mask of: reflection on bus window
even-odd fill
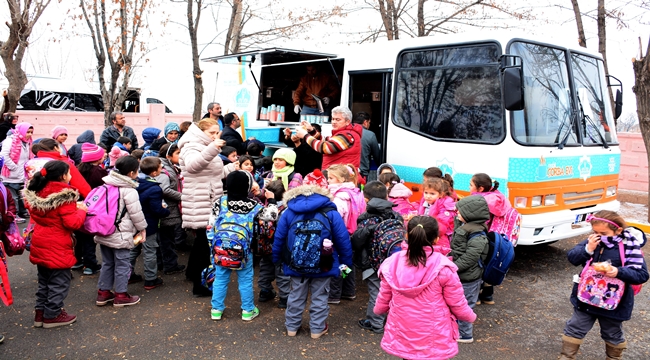
[[[526,110],[513,112],[513,136],[519,143],[535,145],[551,145],[558,144],[566,139],[566,144],[578,144],[578,138],[572,117],[578,114],[572,114],[571,94],[567,71],[566,57],[564,51],[542,45],[519,42],[515,42],[511,45],[509,53],[520,56],[523,61]]]
[[[398,82],[394,122],[417,132],[441,139],[453,139],[476,142],[497,143],[504,138],[504,112],[502,108],[498,63],[499,49],[494,43],[455,48],[415,51],[402,54],[397,78]]]
[[[610,130],[615,128],[611,107],[607,93],[607,89],[603,86],[605,83],[602,61],[579,54],[572,54],[571,59],[572,71],[574,76],[577,89],[578,97],[581,101],[585,117],[581,122],[580,126],[584,134],[583,144],[602,144],[601,134],[608,143],[616,142],[617,140],[615,131]]]

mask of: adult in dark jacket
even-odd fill
[[[10,112],[2,115],[2,121],[0,124],[0,148],[1,146],[1,142],[5,140],[9,131],[14,129],[19,120],[19,116]]]
[[[224,128],[221,135],[221,139],[226,141],[226,145],[234,147],[237,151],[237,155],[245,155],[247,151],[247,147],[250,140],[254,140],[256,138],[251,137],[244,141],[242,137],[236,129],[242,126],[242,122],[238,115],[234,113],[229,113],[224,116]]]
[[[102,133],[100,137],[100,143],[103,143],[110,150],[121,135],[127,137],[131,140],[131,148],[134,149],[138,148],[138,140],[132,128],[126,125],[125,116],[120,112],[114,112],[110,114],[109,119],[112,121],[113,125],[106,128]]]
[[[377,165],[380,164],[380,151],[378,141],[374,132],[370,130],[371,119],[369,114],[365,112],[359,112],[352,123],[359,124],[363,127],[362,134],[362,148],[359,171],[363,177],[367,177],[370,169],[371,159],[374,160]]]
[[[95,145],[96,144],[94,136],[94,132],[91,130],[86,130],[80,135],[76,139],[77,143],[71,147],[68,151],[68,156],[74,161],[77,166],[82,162],[81,157],[82,159],[82,148],[81,148],[84,143],[87,143]]]
[[[328,190],[312,185],[303,185],[287,191],[283,196],[283,200],[287,205],[277,225],[273,247],[273,263],[283,262],[284,274],[291,277],[291,290],[287,304],[285,325],[289,336],[295,336],[301,325],[302,317],[308,294],[311,291],[310,321],[311,337],[316,339],[328,331],[327,320],[329,313],[328,299],[329,285],[331,278],[340,276],[339,263],[352,267],[352,251],[348,232]],[[333,263],[331,269],[317,273],[307,274],[301,274],[291,269],[283,257],[286,247],[291,253],[293,236],[291,226],[294,222],[307,216],[316,217],[324,221],[325,215],[330,227],[320,236],[331,240],[333,249],[332,257]],[[318,212],[327,210],[324,215]]]

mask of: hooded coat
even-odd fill
[[[459,213],[465,221],[464,223],[456,219],[455,222],[455,228],[451,242],[451,251],[449,254],[453,259],[454,264],[458,267],[458,276],[462,282],[470,282],[482,278],[483,270],[479,262],[484,262],[487,257],[488,251],[487,227],[486,224],[490,217],[489,210],[485,199],[481,196],[469,196],[460,200],[456,205]],[[483,234],[471,236],[473,234],[483,232]]]
[[[290,269],[287,264],[283,264],[284,275],[289,276],[318,278],[323,277],[340,277],[339,265],[344,264],[352,268],[352,250],[348,232],[339,213],[335,209],[336,205],[332,201],[331,196],[327,190],[313,185],[303,185],[285,192],[282,200],[288,206],[282,213],[277,225],[273,245],[273,263],[281,263],[283,254],[292,244],[287,245],[288,233],[291,226],[301,214],[312,214],[320,209],[333,208],[326,213],[330,223],[331,234],[326,234],[333,244],[333,265],[330,271],[313,274],[300,274]]]
[[[457,267],[442,254],[426,249],[427,257],[426,266],[419,265],[416,269],[408,263],[407,250],[403,250],[385,260],[379,270],[381,285],[374,309],[375,314],[388,314],[381,345],[386,352],[395,356],[408,359],[451,359],[459,352],[456,340],[460,337],[456,320],[472,322],[476,319],[476,315],[467,303],[461,283],[456,273]]]
[[[334,184],[330,184],[328,188],[333,197],[333,201],[337,208],[350,235],[357,229],[357,219],[362,213],[366,211],[366,205],[364,197],[360,190],[351,182],[344,182],[346,183]]]
[[[30,252],[30,260],[33,264],[43,266],[49,269],[70,269],[76,262],[72,233],[82,227],[86,217],[86,212],[77,208],[76,203],[79,198],[79,193],[69,185],[59,182],[50,181],[43,189],[38,192],[24,190],[26,205],[30,212],[31,221],[35,223]]]
[[[221,149],[212,144],[213,140],[199,128],[196,124],[192,124],[187,131],[179,141],[180,155],[180,166],[182,174],[185,180],[182,195],[183,208],[182,217],[184,228],[203,229],[207,227],[214,204],[219,204],[219,200],[223,194],[223,179],[229,171],[225,169],[222,161],[219,156]]]
[[[148,150],[149,148],[152,144],[159,136],[161,132],[161,130],[157,128],[152,127],[148,127],[143,130],[142,135],[143,139],[145,143],[144,144],[141,148],[143,150]],[[133,149],[138,148],[134,146],[133,145],[135,144],[132,144],[132,148]]]
[[[364,270],[371,268],[371,264],[370,259],[372,242],[377,225],[369,225],[371,226],[358,227],[351,237],[351,241],[354,252],[354,263],[357,268]],[[392,218],[398,220],[403,223],[403,217],[393,209],[396,205],[387,200],[379,198],[373,198],[368,201],[365,212],[358,217],[357,224],[359,224],[363,221],[374,217],[379,218],[379,222]]]
[[[389,200],[396,205],[395,211],[404,216],[418,211],[418,208],[416,204],[412,204],[409,199],[412,195],[412,191],[405,185],[401,183],[396,183],[392,188],[389,194]]]
[[[0,176],[1,181],[7,183],[24,183],[26,176],[24,166],[31,157],[31,141],[29,142],[21,141],[20,146],[20,152],[17,163],[13,161],[11,155],[13,138],[18,135],[15,129],[13,134],[8,136],[2,143],[2,148],[0,152],[0,157],[4,157],[4,166],[8,170],[8,174]]]
[[[122,213],[122,210],[126,207],[126,212],[115,232],[107,236],[95,236],[95,242],[108,247],[118,249],[130,249],[134,247],[133,239],[135,234],[147,228],[147,223],[141,206],[137,189],[138,183],[134,180],[115,171],[111,171],[108,176],[104,177],[105,184],[115,186],[119,188],[120,195],[118,215]]]
[[[147,224],[146,232],[147,236],[155,234],[158,232],[159,219],[167,217],[170,213],[170,211],[162,206],[163,196],[163,192],[158,182],[154,178],[147,176],[144,178],[138,178],[138,182],[139,184],[137,189],[141,206]]]
[[[76,141],[77,143],[71,147],[68,151],[68,156],[74,161],[75,165],[80,165],[82,156],[83,153],[81,147],[85,143],[96,144],[94,136],[94,132],[91,130],[87,130],[77,137]]]

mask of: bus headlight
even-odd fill
[[[551,206],[556,204],[556,195],[554,194],[550,195],[546,195],[544,198],[544,205],[547,206]]]
[[[542,196],[534,196],[533,198],[532,196],[531,207],[536,207],[541,206],[542,200]]]
[[[615,186],[609,186],[611,187],[607,187],[606,192],[606,196],[609,197],[615,196],[617,192],[617,187]]]
[[[525,208],[527,204],[527,198],[525,197],[516,197],[515,196],[514,203],[515,208]]]

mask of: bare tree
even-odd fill
[[[50,0],[7,0],[11,22],[6,23],[9,29],[9,35],[6,41],[0,41],[0,55],[5,66],[5,76],[7,77],[9,84],[7,95],[6,111],[15,111],[22,91],[27,83],[27,77],[22,67],[22,63],[26,49],[29,45],[29,38],[32,32],[34,26],[50,2]]]
[[[639,38],[640,48],[640,59],[633,59],[633,66],[635,77],[635,83],[633,90],[636,96],[637,108],[637,114],[642,135],[645,145],[648,158],[650,162],[650,40],[646,48],[646,52],[644,56],[641,44],[641,40]],[[646,219],[650,222],[650,213]],[[649,170],[649,177],[650,175],[650,168]],[[650,191],[650,184],[649,186],[649,193]]]
[[[203,72],[200,67],[197,34],[202,10],[204,5],[203,0],[187,0],[187,13],[188,29],[191,42],[193,66],[194,93],[195,99],[193,113],[193,121],[198,122],[201,117],[201,111],[202,99],[204,91],[202,79],[202,74]],[[194,16],[194,5],[196,5],[196,11]]]
[[[135,65],[134,56],[135,51],[144,51],[144,45],[138,38],[142,29],[147,26],[144,24],[145,14],[154,3],[147,0],[125,0],[108,2],[103,0],[80,0],[80,6],[82,10],[82,16],[86,23],[90,32],[97,61],[97,72],[104,105],[105,119],[105,125],[110,126],[109,116],[112,111],[120,111],[127,95],[129,82]],[[105,70],[110,71],[107,84]],[[115,6],[107,9],[107,3]]]
[[[571,0],[572,5],[576,21],[577,28],[578,34],[578,42],[581,47],[586,47],[586,38],[583,25],[581,13],[579,7],[578,0]]]
[[[623,119],[622,118],[618,120],[618,123],[616,128],[617,132],[639,132],[638,119],[635,113],[629,113],[627,117]]]

